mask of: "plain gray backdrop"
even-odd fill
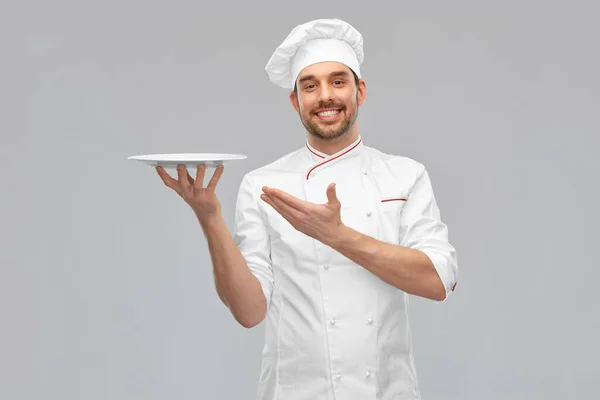
[[[600,325],[598,291],[599,194],[600,16],[593,2],[512,1],[268,2],[249,3],[182,1],[2,1],[0,11],[0,166],[1,170],[0,333],[0,398],[13,400],[196,399],[254,399],[263,342],[263,324],[249,330],[238,325],[216,295],[207,243],[190,207],[161,181],[154,169],[126,157],[143,153],[210,152],[245,154],[248,158],[227,165],[217,191],[226,221],[231,230],[237,190],[244,174],[303,146],[307,136],[288,100],[288,92],[270,83],[264,70],[268,58],[294,26],[316,18],[342,17],[364,35],[365,59],[362,69],[369,92],[358,116],[365,145],[419,160],[428,168],[442,215],[459,258],[459,284],[445,304],[411,296],[411,317],[418,374],[424,400],[597,399]]]

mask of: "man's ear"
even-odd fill
[[[299,110],[298,99],[296,94],[295,91],[291,91],[289,96],[290,100],[291,103],[296,112],[299,114]]]
[[[367,92],[366,83],[362,78],[358,81],[357,95],[358,105],[362,105],[366,99]]]

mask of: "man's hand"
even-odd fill
[[[172,189],[184,199],[193,210],[201,223],[204,223],[213,218],[221,215],[221,205],[215,193],[215,189],[224,169],[224,165],[219,165],[216,169],[207,187],[203,188],[206,165],[200,164],[197,168],[197,172],[195,181],[189,174],[187,168],[183,165],[178,165],[177,170],[178,176],[177,180],[173,178],[160,166],[156,167],[157,172],[166,186]]]
[[[316,204],[304,201],[280,190],[266,187],[262,187],[264,194],[261,195],[261,199],[270,205],[297,230],[327,245],[329,245],[337,237],[344,226],[341,220],[341,204],[336,195],[335,188],[335,184],[330,184],[327,189],[327,193],[328,202],[324,204]]]

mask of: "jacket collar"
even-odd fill
[[[311,166],[307,172],[306,179],[308,179],[311,172],[320,167],[336,160],[342,159],[359,155],[362,151],[364,146],[361,135],[350,145],[331,155],[328,155],[317,150],[306,141],[306,150],[311,162]]]

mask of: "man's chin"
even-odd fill
[[[341,120],[329,121],[320,120],[319,118],[315,118],[313,126],[317,127],[320,131],[329,134],[334,134],[340,130],[345,124],[345,122],[342,118]]]
[[[315,135],[319,137],[323,140],[334,140],[344,136],[347,132],[347,130],[345,131],[340,132],[339,130],[318,130]]]

